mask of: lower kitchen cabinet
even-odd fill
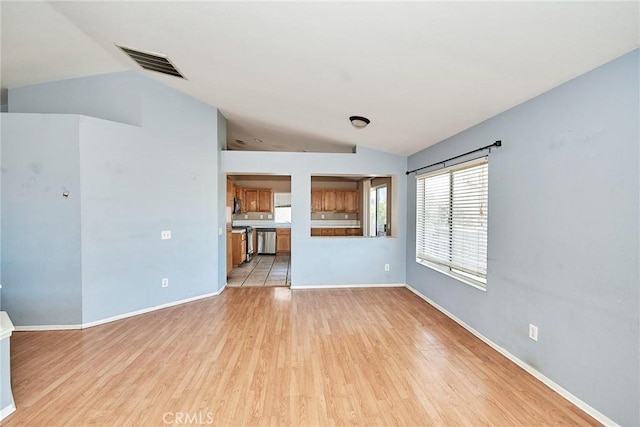
[[[347,228],[346,230],[347,236],[362,236],[362,233],[361,228]]]
[[[233,243],[232,232],[229,228],[227,231],[226,245],[227,244],[226,254],[227,258],[227,276],[230,274],[233,268]]]
[[[361,228],[319,228],[311,228],[311,236],[326,236],[324,237],[333,236],[362,236]]]
[[[232,233],[232,258],[233,266],[238,266],[245,262],[246,256],[246,233]]]
[[[288,228],[276,228],[276,250],[277,254],[291,254],[291,230]]]

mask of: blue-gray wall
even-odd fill
[[[3,168],[24,170],[19,178],[28,183],[41,156],[76,177],[68,202],[76,203],[73,219],[63,218],[54,210],[48,210],[41,193],[31,192],[28,207],[11,199],[11,192],[20,192],[20,182],[3,182],[10,193],[2,192],[2,206],[19,224],[2,215],[3,227],[12,232],[4,236],[3,268],[5,275],[5,308],[17,326],[87,323],[188,298],[213,293],[224,285],[218,270],[226,255],[224,246],[220,247],[217,230],[226,220],[219,215],[220,199],[224,207],[225,195],[219,193],[220,159],[218,123],[224,121],[216,109],[136,73],[116,73],[15,89],[9,91],[9,111],[20,110],[50,112],[49,106],[85,114],[96,113],[103,118],[72,115],[5,114],[5,124],[16,122],[13,134],[3,140]],[[75,283],[59,281],[65,290],[56,289],[58,294],[73,290],[77,307],[73,317],[59,318],[50,312],[70,312],[53,298],[47,298],[48,286],[46,271],[39,273],[44,258],[29,248],[21,250],[23,233],[47,242],[38,250],[55,249],[57,257],[74,257],[73,269],[54,258],[55,267],[75,276]],[[63,116],[75,122],[75,128],[59,132],[65,143],[75,142],[70,154],[54,148],[63,143],[51,138],[59,133],[49,131],[30,131],[34,117],[41,117],[47,122]],[[21,135],[33,133],[34,146],[48,142],[52,152],[35,150],[20,144]],[[76,234],[52,235],[46,231],[51,225],[73,227]],[[69,89],[68,104],[50,100]],[[172,230],[172,240],[160,240],[160,230]],[[128,110],[119,111],[122,101],[109,98],[127,98]],[[11,270],[25,276],[21,281],[12,280]],[[44,225],[39,225],[32,211],[46,218]],[[169,277],[169,288],[161,288],[162,277]],[[13,150],[22,154],[20,158],[5,157]],[[76,247],[69,247],[69,236],[76,237]],[[32,306],[42,293],[43,306]],[[50,179],[41,178],[42,186],[51,186]],[[18,117],[24,117],[27,122],[17,123]],[[141,126],[128,124],[138,120]],[[118,118],[119,122],[101,119]]]
[[[140,75],[132,72],[119,72],[100,75],[77,78],[13,88],[8,91],[8,112],[33,113],[78,114],[136,125],[140,125],[142,120],[141,100],[142,92],[136,88],[137,83],[145,79]]]
[[[79,324],[81,320],[81,257],[79,148],[78,116],[65,115],[17,114],[3,113],[2,128],[2,232],[3,310],[7,311],[15,325],[52,324]],[[61,195],[66,189],[70,196],[67,200]]]
[[[639,425],[639,336],[639,235],[639,55],[637,50],[453,137],[410,157],[408,162],[411,169],[459,154],[500,139],[505,144],[490,155],[489,174],[488,287],[483,292],[416,263],[415,258],[415,179],[410,179],[407,186],[407,283],[490,339],[533,367],[608,417],[623,425]],[[539,339],[536,343],[528,338],[528,323],[539,326]]]
[[[374,150],[359,148],[356,153],[301,153],[224,151],[223,156],[223,166],[226,173],[233,174],[258,173],[263,174],[290,175],[292,199],[291,261],[292,287],[373,284],[392,284],[405,283],[406,259],[406,237],[404,224],[406,200],[406,158]],[[392,207],[393,237],[378,238],[356,237],[310,237],[311,175],[393,175]],[[384,272],[384,264],[390,264],[390,272]]]

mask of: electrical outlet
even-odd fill
[[[532,324],[529,324],[529,338],[535,341],[538,341],[538,327]]]
[[[223,230],[220,226],[218,229],[218,233],[220,237],[223,233]]]
[[[321,219],[325,219],[325,215],[323,214],[321,214]]]
[[[245,220],[249,218],[248,214],[245,214],[244,217]]]
[[[264,215],[260,214],[259,217],[261,220],[264,218]]]
[[[273,217],[273,215],[272,214],[268,214],[268,219],[272,219]]]
[[[385,264],[384,267],[385,271],[388,271],[386,272],[390,271],[390,264]]]
[[[161,231],[161,239],[164,240],[171,239],[171,231],[169,230],[164,230],[166,231]]]
[[[167,278],[162,278],[161,285],[164,289],[165,288],[169,286],[169,279]]]
[[[349,218],[348,214],[345,214],[344,217],[345,219],[349,219]]]

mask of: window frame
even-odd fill
[[[416,263],[440,272],[461,282],[483,291],[487,291],[488,279],[488,201],[489,185],[488,172],[489,160],[487,155],[482,157],[467,161],[462,162],[452,166],[421,174],[416,176],[416,229],[415,253]],[[484,251],[486,258],[484,261],[484,268],[486,272],[483,279],[481,275],[470,273],[457,269],[453,266],[435,262],[420,257],[418,247],[422,242],[419,232],[420,228],[419,222],[421,203],[424,210],[424,194],[420,195],[418,191],[420,187],[419,180],[424,180],[438,176],[444,175],[448,175],[450,184],[448,200],[451,208],[456,193],[451,185],[453,174],[482,165],[486,165],[486,186],[484,191],[486,195],[485,220],[486,220],[484,228],[486,234]],[[452,225],[453,211],[449,210],[447,220]],[[453,242],[453,227],[450,226],[449,237],[450,241]],[[453,253],[452,244],[447,249],[449,256]]]

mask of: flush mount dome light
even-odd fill
[[[361,129],[367,126],[370,122],[370,120],[364,117],[360,116],[350,116],[349,119],[352,125],[356,128]]]

